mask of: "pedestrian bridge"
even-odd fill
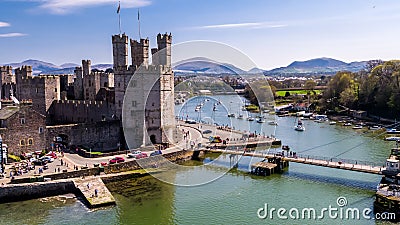
[[[217,149],[206,149],[205,151],[216,153],[221,153],[235,155],[240,155],[252,157],[265,158],[274,158],[279,157],[286,161],[317,166],[326,167],[337,169],[347,170],[366,173],[375,174],[382,174],[382,171],[386,169],[384,163],[379,164],[372,162],[348,159],[344,159],[327,157],[316,156],[297,154],[293,156],[287,155],[277,154],[273,154],[260,151],[253,151],[253,152],[233,150]]]

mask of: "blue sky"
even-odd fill
[[[348,62],[375,59],[400,59],[400,12],[400,1],[396,0],[221,0],[121,0],[122,31],[131,37],[138,38],[137,10],[140,6],[141,33],[143,37],[149,37],[154,46],[156,33],[172,32],[174,44],[192,40],[209,40],[221,42],[235,47],[250,57],[259,68],[268,69],[285,66],[296,60],[301,61],[319,57],[331,57]],[[119,33],[117,9],[118,1],[114,0],[0,0],[0,64],[23,61],[27,59],[37,59],[59,64],[72,62],[80,63],[81,59],[91,59],[93,64],[104,63],[112,63],[111,35]]]

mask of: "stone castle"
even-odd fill
[[[157,48],[151,49],[152,56],[150,65],[149,58],[149,39],[133,40],[124,34],[112,36],[113,54],[113,68],[104,72],[91,70],[91,60],[82,60],[82,66],[76,67],[73,75],[32,75],[32,66],[24,66],[15,69],[15,75],[11,66],[0,66],[0,81],[2,105],[0,111],[0,133],[3,137],[3,143],[8,144],[9,152],[15,154],[53,148],[57,143],[69,146],[78,146],[95,151],[107,151],[124,148],[135,148],[152,144],[168,146],[171,137],[175,126],[173,97],[174,89],[174,76],[171,66],[171,48],[172,38],[171,34],[157,34]],[[128,61],[129,46],[130,41],[131,65]]]

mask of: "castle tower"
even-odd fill
[[[74,98],[77,100],[83,100],[83,71],[82,67],[75,67],[74,74],[75,74],[74,85]]]
[[[131,47],[131,52],[132,64],[134,67],[138,67],[143,63],[145,66],[148,65],[149,44],[149,40],[147,39],[140,39],[140,42],[131,39],[130,41]]]
[[[15,69],[16,83],[16,92],[17,98],[21,98],[22,92],[22,84],[23,80],[25,80],[31,77],[32,77],[32,67],[30,66],[21,66],[21,68],[17,68]]]
[[[124,34],[120,35],[116,35],[112,36],[113,49],[113,53],[114,71],[122,71],[127,70],[128,66],[128,38],[129,37]]]
[[[159,54],[159,63],[160,65],[164,65],[168,67],[171,67],[171,51],[172,35],[170,34],[168,35],[167,33],[163,35],[159,33],[157,37],[158,51],[162,51]]]
[[[171,48],[170,50],[172,40],[171,35],[157,35],[158,48],[152,48],[152,64],[147,67],[141,67],[135,70],[135,74],[126,92],[126,96],[125,100],[130,100],[126,102],[127,106],[124,110],[125,116],[124,122],[125,136],[130,148],[138,148],[142,146],[147,146],[153,144],[161,144],[168,147],[172,140],[175,129],[174,104],[174,75],[171,69]]]
[[[11,81],[12,73],[12,66],[0,66],[0,79],[2,83],[9,83],[13,81]]]
[[[91,71],[91,60],[82,60],[83,76],[87,76],[90,75]]]

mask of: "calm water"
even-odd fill
[[[57,197],[0,205],[0,224],[143,224],[375,224],[375,221],[363,220],[334,220],[330,219],[316,220],[280,220],[275,215],[273,220],[269,219],[262,220],[257,217],[257,210],[267,203],[269,207],[289,209],[295,207],[299,209],[310,207],[320,210],[330,205],[337,207],[336,199],[343,195],[348,201],[347,207],[355,207],[359,209],[372,208],[374,191],[376,186],[380,180],[380,176],[291,163],[286,172],[268,177],[257,177],[247,175],[248,165],[253,159],[245,158],[240,162],[238,170],[234,170],[217,180],[206,184],[194,187],[173,186],[159,181],[151,177],[137,178],[107,185],[117,199],[117,206],[96,210],[89,210],[78,200]],[[222,108],[212,113],[205,109],[207,104],[213,104],[211,100],[205,104],[201,119],[207,121],[217,121],[221,124],[230,124],[238,129],[263,132],[267,135],[274,134],[295,151],[311,155],[347,158],[352,159],[384,162],[393,143],[384,142],[378,134],[355,131],[349,128],[316,123],[312,121],[304,121],[306,132],[297,132],[293,129],[295,118],[276,118],[279,125],[275,128],[267,124],[260,124],[236,119],[228,120]],[[173,175],[176,180],[196,181],[199,176],[210,176],[220,173],[222,167],[193,167]],[[229,96],[219,96],[217,99],[223,102],[227,111],[236,113],[240,112],[240,104]],[[181,110],[182,116],[196,117],[200,113],[194,112],[195,105]],[[199,162],[186,162],[190,164],[199,164]],[[267,120],[276,119],[270,116]]]

